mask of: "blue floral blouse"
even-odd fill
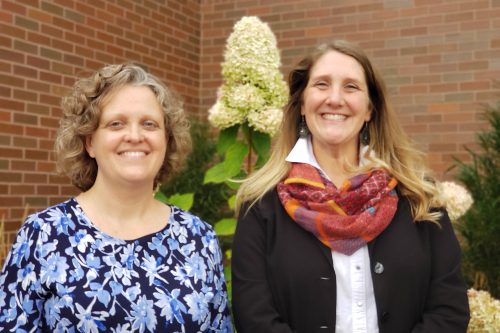
[[[126,241],[108,236],[94,226],[74,198],[63,203],[29,216],[19,232],[0,275],[0,332],[84,332],[88,333],[111,332],[115,333],[148,332],[233,332],[232,328],[220,248],[215,233],[209,225],[190,213],[173,206],[170,220],[163,231],[134,240]]]

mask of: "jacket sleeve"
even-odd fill
[[[282,319],[277,311],[272,292],[266,271],[266,220],[263,218],[257,202],[248,212],[244,204],[241,210],[234,238],[232,254],[232,283],[233,311],[236,329],[238,333],[290,333],[294,332]]]
[[[467,293],[467,287],[461,271],[461,261],[462,257],[461,250],[456,237],[447,213],[443,209],[443,215],[439,222],[441,227],[434,225],[430,226],[431,247],[432,255],[432,271],[423,314],[420,322],[413,328],[412,333],[436,332],[445,333],[466,333],[470,317],[469,307]]]

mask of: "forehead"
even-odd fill
[[[353,57],[337,51],[331,50],[322,55],[316,62],[311,69],[311,73],[310,77],[313,78],[317,76],[332,76],[342,78],[350,78],[359,80],[365,83],[365,72],[361,64]]]
[[[103,101],[101,108],[101,113],[107,113],[104,111],[111,110],[117,111],[124,110],[137,111],[160,110],[163,114],[158,98],[153,90],[147,86],[142,86],[122,85],[110,91]]]

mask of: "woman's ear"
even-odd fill
[[[371,116],[373,111],[373,104],[370,102],[367,109],[364,120],[365,122],[369,122],[371,120]]]
[[[90,157],[95,158],[95,156],[92,145],[92,138],[91,136],[87,136],[85,139],[85,148]]]

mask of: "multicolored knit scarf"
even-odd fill
[[[380,168],[365,174],[360,174],[346,181],[340,189],[336,188],[333,183],[322,177],[317,169],[309,164],[293,163],[291,171],[288,178],[278,184],[277,188],[280,199],[285,209],[293,220],[306,230],[312,233],[324,244],[336,251],[347,255],[351,255],[382,232],[390,223],[397,209],[398,198],[395,188],[397,184],[397,180],[389,175],[384,169]]]

